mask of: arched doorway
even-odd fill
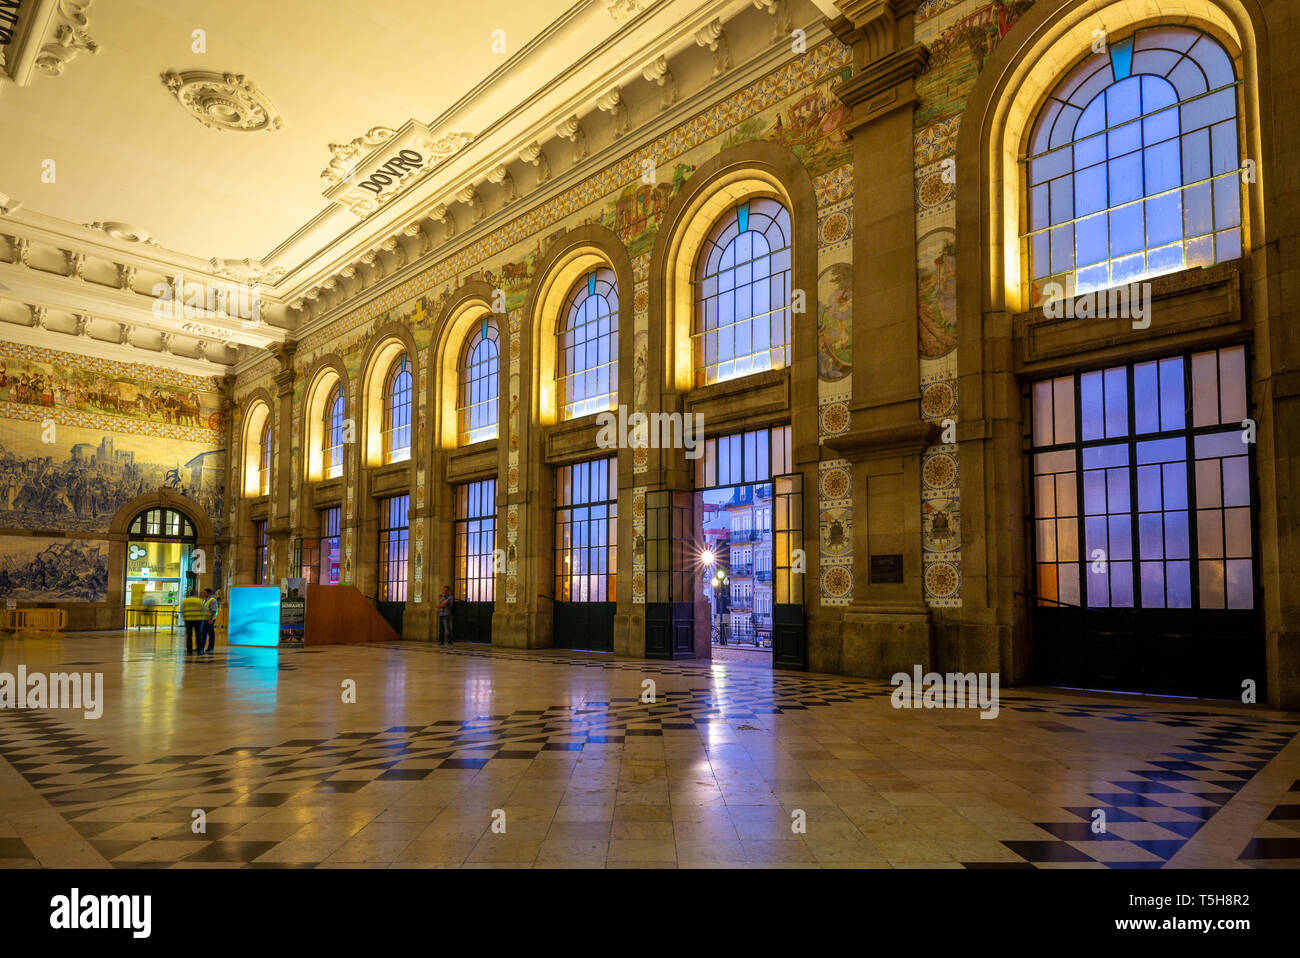
[[[196,549],[197,537],[195,527],[188,517],[178,510],[156,506],[139,512],[129,524],[124,575],[126,609],[156,609],[174,614],[182,598],[199,590],[198,577],[204,566]],[[132,618],[128,614],[128,625],[132,624]],[[133,622],[140,624],[138,616]]]
[[[189,589],[200,591],[219,582],[220,555],[216,549],[212,521],[193,500],[166,489],[136,497],[121,507],[110,526],[111,551],[109,600],[119,624],[138,626],[140,617],[126,614],[127,609],[141,606],[163,610],[177,608]],[[168,624],[170,616],[158,615],[158,625]],[[145,617],[144,625],[152,630],[154,617]]]

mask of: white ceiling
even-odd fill
[[[73,223],[118,220],[149,232],[163,248],[203,258],[261,258],[328,206],[320,173],[330,158],[327,144],[351,141],[376,125],[396,128],[411,118],[430,124],[571,9],[567,0],[364,0],[221,0],[100,0],[89,8],[89,32],[101,47],[96,54],[82,53],[58,78],[38,74],[27,87],[6,84],[0,94],[0,190],[22,201],[25,207]],[[244,74],[271,100],[285,123],[279,131],[243,132],[209,129],[184,110],[160,80],[162,72],[188,70]],[[568,66],[619,26],[606,14],[564,38],[567,62],[536,63],[507,87],[532,86]],[[481,97],[434,130],[479,133],[514,105],[513,90],[501,90],[501,98]],[[505,30],[506,56],[492,51],[494,29]],[[56,182],[42,183],[42,162],[56,162]],[[206,53],[192,52],[195,29],[206,31]]]

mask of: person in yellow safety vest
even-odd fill
[[[204,618],[204,608],[202,600],[195,594],[191,593],[181,602],[181,611],[185,626],[186,644],[186,653],[190,654],[196,651],[195,644],[201,652],[203,639],[201,630]]]
[[[213,652],[215,647],[215,623],[218,611],[218,601],[210,587],[203,592],[203,604],[204,616],[200,634],[199,651]]]

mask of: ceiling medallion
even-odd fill
[[[183,73],[168,72],[160,75],[164,85],[198,121],[211,128],[247,132],[281,129],[283,121],[265,94],[251,81],[242,75],[228,73],[222,74],[206,71],[187,71]]]

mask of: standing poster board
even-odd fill
[[[280,590],[280,642],[302,643],[305,635],[305,578],[282,578]]]

